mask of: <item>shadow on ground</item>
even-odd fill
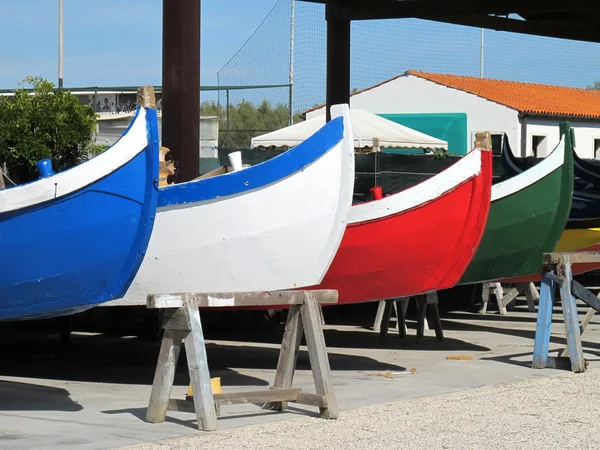
[[[18,382],[0,380],[0,411],[55,411],[74,412],[82,410],[82,406],[72,400],[68,391],[64,389],[33,384]]]

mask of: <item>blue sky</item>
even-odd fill
[[[162,6],[164,0],[64,0],[64,55],[65,87],[161,84]],[[216,85],[218,71],[240,50],[233,60],[220,74],[222,85],[287,84],[289,74],[289,0],[202,0],[201,85]],[[479,76],[480,29],[410,19],[356,22],[352,26],[352,87],[365,88],[410,69]],[[600,79],[600,45],[485,30],[485,77],[583,87]],[[13,0],[3,2],[0,20],[0,38],[3,44],[0,60],[0,88],[14,88],[26,75],[41,75],[57,83],[57,44],[58,0]],[[304,2],[296,2],[296,40],[294,104],[297,111],[325,100],[326,50],[326,29],[323,6]],[[288,101],[288,88],[269,90],[233,91],[232,103],[243,99],[258,102],[265,98],[275,103]],[[264,20],[264,24],[253,36],[246,47],[240,48]],[[214,94],[205,92],[203,99],[214,99]]]
[[[87,0],[64,0],[64,69],[65,87],[90,86],[161,84],[162,5],[164,0],[104,0],[100,2]],[[41,75],[57,84],[58,26],[58,0],[21,0],[3,2],[0,18],[0,40],[3,44],[0,59],[0,88],[14,88],[26,75]],[[202,19],[201,82],[205,85],[217,84],[216,73],[242,45],[264,18],[276,0],[202,0]]]

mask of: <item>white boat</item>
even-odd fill
[[[124,297],[107,305],[145,305],[147,295],[188,292],[226,292],[269,291],[313,286],[321,282],[341,242],[352,201],[354,178],[354,152],[348,105],[334,105],[332,109],[332,120],[301,144],[276,157],[257,165],[214,177],[169,186],[160,189],[158,213],[146,256],[132,284]]]

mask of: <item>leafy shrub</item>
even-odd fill
[[[54,84],[40,77],[28,77],[21,83],[33,89],[21,88],[16,90],[14,96],[0,99],[0,164],[6,164],[9,177],[18,184],[35,180],[39,177],[34,163],[45,158],[51,158],[55,172],[63,171],[80,163],[87,158],[90,153],[94,153],[92,134],[95,128],[95,112],[88,106],[81,103],[76,96],[67,91],[56,91]]]

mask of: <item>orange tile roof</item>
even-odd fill
[[[464,91],[509,107],[524,113],[558,116],[564,116],[586,118],[600,118],[600,90],[585,89],[509,81],[431,73],[416,71],[408,71],[407,74],[422,78],[452,88]]]

